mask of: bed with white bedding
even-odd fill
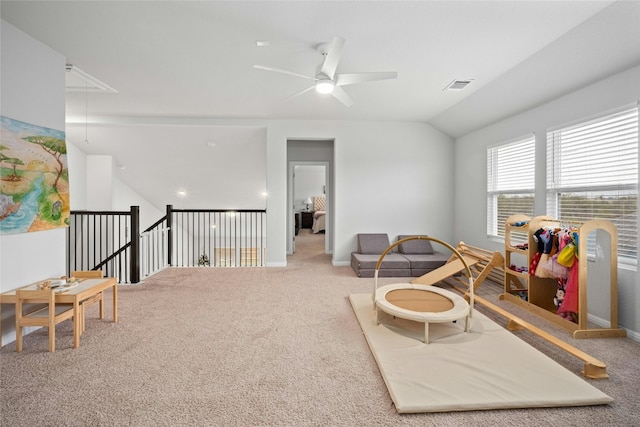
[[[326,217],[326,201],[325,196],[317,196],[313,198],[313,212],[314,210],[313,218],[312,233],[316,234],[325,231]]]

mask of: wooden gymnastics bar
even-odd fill
[[[474,300],[498,314],[508,319],[507,329],[512,331],[526,329],[584,362],[584,367],[582,374],[586,377],[594,379],[604,379],[609,378],[605,363],[528,322],[499,307],[483,298],[474,295]],[[493,252],[460,242],[457,249],[469,264],[472,274],[477,275],[474,279],[474,291],[487,278],[498,283],[504,268],[504,257],[498,252]],[[413,280],[411,283],[428,284],[433,284],[441,281],[445,282],[461,293],[467,294],[468,284],[458,275],[462,270],[460,260],[452,257],[441,267]]]

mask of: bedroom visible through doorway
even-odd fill
[[[288,139],[287,144],[287,163],[288,167],[287,186],[287,225],[286,230],[287,254],[292,256],[296,251],[296,244],[300,243],[300,238],[296,239],[296,230],[316,231],[312,234],[324,241],[324,254],[333,254],[333,233],[335,221],[333,195],[335,194],[333,161],[334,153],[334,139]],[[324,238],[322,239],[322,229],[324,229]],[[325,215],[321,218],[317,218],[321,214]],[[314,220],[316,226],[314,230]]]
[[[327,164],[323,162],[292,162],[292,213],[294,226],[292,250],[293,254],[300,249],[300,245],[307,246],[313,242],[321,243],[320,250],[324,254],[327,228],[327,197],[326,193],[327,183]]]

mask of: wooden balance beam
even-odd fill
[[[526,329],[584,362],[584,367],[582,374],[586,377],[594,379],[605,379],[610,377],[606,371],[606,364],[575,347],[490,302],[474,294],[474,301],[479,303],[498,314],[508,319],[507,330],[517,330]],[[504,268],[504,257],[498,252],[494,252],[468,245],[461,241],[457,248],[474,273],[474,292],[493,271]],[[432,285],[442,281],[447,283],[466,296],[468,292],[468,283],[462,278],[456,276],[465,269],[462,263],[457,257],[452,256],[445,265],[411,281],[414,284]]]
[[[524,320],[478,296],[474,296],[475,302],[479,303],[508,319],[507,329],[512,330],[520,330],[524,328],[553,344],[563,350],[585,362],[582,374],[586,377],[594,379],[605,379],[610,377],[606,371],[606,364],[575,347],[537,327]]]

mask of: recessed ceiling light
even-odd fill
[[[185,197],[187,194],[187,192],[182,190],[181,190],[177,192],[177,195],[181,197]]]
[[[266,47],[270,46],[270,42],[265,40],[258,40],[255,42],[257,47]]]

